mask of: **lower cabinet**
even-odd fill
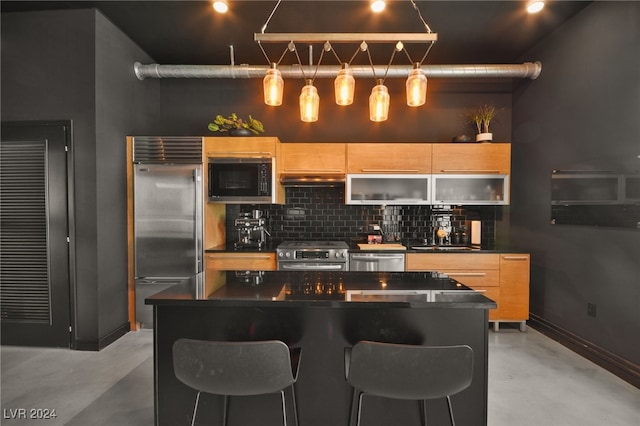
[[[520,322],[520,330],[524,331],[529,314],[529,288],[530,258],[529,254],[455,253],[406,253],[406,271],[435,271],[446,274],[467,286],[479,291],[483,291],[486,296],[497,303],[497,308],[489,311],[489,320],[494,323],[494,329],[498,330],[500,322]]]
[[[275,253],[241,253],[220,252],[216,253],[206,253],[206,269],[225,270],[253,270],[272,271],[276,270],[276,258]]]
[[[500,277],[501,299],[503,306],[501,309],[501,316],[504,321],[524,321],[529,318],[529,295],[530,273],[530,255],[526,254],[510,254],[506,253],[500,255]]]

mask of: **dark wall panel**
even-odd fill
[[[215,135],[207,130],[207,125],[217,114],[228,115],[235,112],[244,118],[250,114],[262,121],[266,129],[265,136],[277,136],[282,142],[450,142],[453,136],[466,133],[472,136],[472,131],[465,123],[463,117],[465,110],[484,104],[493,104],[500,109],[498,118],[492,127],[495,141],[509,141],[511,137],[511,82],[498,84],[494,81],[480,81],[470,85],[462,80],[451,82],[431,78],[426,105],[414,109],[406,106],[404,79],[386,79],[391,97],[389,119],[381,123],[370,122],[368,114],[368,98],[375,81],[371,79],[357,79],[354,104],[344,107],[335,105],[332,79],[317,79],[316,84],[320,97],[320,107],[319,120],[314,123],[304,123],[300,120],[298,98],[303,84],[301,80],[286,79],[283,103],[281,107],[270,107],[263,104],[262,79],[162,79],[161,83],[162,133],[170,135]],[[140,84],[149,84],[147,79]]]
[[[74,181],[71,238],[75,256],[73,263],[75,280],[74,301],[74,338],[78,348],[97,349],[108,343],[114,332],[121,329],[127,323],[126,242],[125,135],[155,133],[159,114],[159,83],[152,81],[142,86],[133,73],[133,62],[153,60],[94,9],[78,10],[2,13],[2,120],[73,120],[73,153]]]
[[[98,289],[99,319],[98,333],[102,338],[128,322],[127,261],[126,147],[124,142],[127,135],[148,134],[154,132],[159,116],[159,81],[141,83],[134,74],[132,63],[153,60],[100,13],[96,13],[96,71],[95,80],[96,102],[96,167],[98,178],[96,183],[97,193],[97,248],[99,260],[96,281]]]
[[[531,311],[545,320],[632,362],[640,363],[640,346],[631,344],[640,334],[640,251],[640,234],[638,230],[597,227],[551,225],[550,220],[550,178],[552,169],[613,170],[636,173],[640,168],[640,69],[638,50],[640,43],[640,2],[595,2],[524,57],[543,61],[543,71],[538,80],[520,83],[514,93],[513,116],[513,160],[511,220],[512,245],[532,252]],[[596,317],[587,316],[587,303],[597,304]],[[598,31],[599,37],[593,37],[594,28]]]
[[[94,71],[95,61],[94,10],[76,10],[2,14],[2,120],[72,120],[74,144],[75,184],[73,196],[77,202],[73,211],[76,228],[71,230],[76,252],[76,323],[73,328],[79,340],[96,340],[98,323],[96,313],[97,296],[96,273],[98,261],[96,249],[97,225],[96,221],[95,114]]]

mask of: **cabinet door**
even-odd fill
[[[347,173],[392,173],[396,174],[421,173],[431,173],[431,166],[432,144],[420,143],[349,143],[347,146]]]
[[[275,253],[208,253],[206,257],[206,265],[207,269],[222,270],[276,270],[276,262]]]
[[[346,188],[346,204],[391,205],[430,204],[431,199],[430,192],[430,174],[349,174],[347,177]]]
[[[482,205],[508,205],[510,196],[508,175],[451,174],[433,174],[433,204],[438,205],[447,204]]]
[[[287,174],[305,173],[330,174],[344,174],[346,167],[346,144],[342,143],[282,143],[280,146],[280,154],[278,158],[279,164],[279,172]]]
[[[502,144],[485,143],[471,144],[462,144],[456,143],[446,144],[433,144],[432,169],[434,174],[444,173],[445,174],[467,173],[486,174],[510,174],[511,152],[511,144],[502,143]]]
[[[502,320],[523,321],[529,319],[529,294],[530,272],[530,255],[526,254],[502,254],[500,257],[500,277],[501,299],[502,303],[501,310]]]
[[[271,137],[204,137],[205,149],[205,157],[270,157],[272,158],[276,156],[276,146],[277,138]]]

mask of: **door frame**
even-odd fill
[[[63,127],[65,135],[65,144],[66,164],[65,177],[66,181],[67,235],[68,239],[67,246],[67,252],[68,260],[67,271],[69,283],[68,290],[68,309],[69,327],[67,347],[71,349],[76,349],[75,335],[74,330],[76,327],[76,314],[75,316],[77,302],[75,297],[76,291],[76,255],[75,208],[75,202],[74,155],[73,132],[73,120],[25,120],[23,121],[4,121],[0,123],[2,127]]]

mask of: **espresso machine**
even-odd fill
[[[434,231],[434,244],[439,246],[444,245],[448,245],[452,243],[451,235],[452,231],[451,215],[447,214],[434,214],[431,219],[432,221],[431,226]]]
[[[234,226],[237,231],[238,239],[234,244],[235,249],[250,248],[263,248],[266,242],[266,235],[269,235],[268,231],[265,229],[266,221],[261,210],[254,210],[249,213],[239,213],[234,221]]]

